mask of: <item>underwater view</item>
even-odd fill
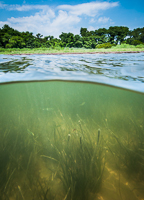
[[[21,56],[17,57],[7,56],[0,57],[0,165],[0,199],[5,200],[144,200],[144,87],[143,83],[144,77],[143,68],[144,54],[141,53],[131,57],[127,54],[115,56],[115,60],[113,55],[95,55],[85,55],[85,60],[82,60],[81,55],[73,57],[73,61],[70,62],[72,56],[43,57],[38,55],[27,57]],[[73,71],[68,63],[73,63]],[[87,62],[86,66],[82,63]],[[65,68],[61,69],[62,64]]]

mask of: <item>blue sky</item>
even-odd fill
[[[87,28],[89,30],[93,30],[104,27],[107,28],[110,26],[127,26],[131,30],[140,27],[144,27],[144,0],[131,0],[109,1],[101,1],[81,0],[77,1],[71,0],[41,0],[43,1],[35,0],[7,0],[3,1],[0,1],[0,28],[2,28],[4,24],[8,24],[11,27],[20,31],[26,31],[33,32],[35,36],[35,34],[40,33],[45,36],[52,35],[57,38],[63,32],[71,32],[75,34],[80,34],[80,28],[83,27]]]

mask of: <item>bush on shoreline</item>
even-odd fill
[[[103,44],[99,44],[95,47],[98,48],[103,48],[108,49],[106,48],[111,48],[113,46],[109,43],[105,43]]]
[[[58,47],[48,48],[44,47],[36,48],[21,48],[23,49],[17,48],[0,48],[0,54],[46,54],[69,53],[88,53],[111,52],[139,52],[144,51],[144,45],[141,44],[136,46],[127,44],[115,45],[111,45],[107,43],[103,44],[99,44],[99,46],[97,45],[98,46],[94,49],[82,48],[77,48],[71,47],[73,48],[65,47]]]

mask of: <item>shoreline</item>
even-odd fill
[[[5,55],[36,55],[34,54],[39,55],[64,55],[79,54],[116,54],[131,53],[144,53],[144,51],[112,51],[108,52],[64,52],[50,53],[22,53],[16,54],[18,53],[6,54],[2,54]]]

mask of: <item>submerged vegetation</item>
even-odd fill
[[[103,199],[107,200],[116,199],[131,199],[135,200],[144,198],[143,188],[144,184],[144,112],[144,96],[141,94],[137,94],[113,88],[105,88],[106,86],[89,85],[89,84],[53,82],[54,83],[32,83],[5,85],[0,85],[0,91],[2,95],[0,102],[1,115],[0,122],[0,199],[5,200],[85,200],[92,200]],[[121,102],[120,97],[125,102]]]
[[[56,153],[55,157],[60,167],[60,171],[56,173],[61,180],[66,194],[65,198],[71,200],[85,200],[89,199],[90,192],[96,194],[99,190],[101,185],[103,172],[104,168],[104,154],[103,156],[104,149],[101,142],[99,140],[99,136],[92,136],[88,130],[82,130],[82,126],[80,120],[79,122],[80,128],[75,131],[71,134],[65,135],[65,138],[58,130],[58,135],[55,135],[54,146],[52,143],[52,152]],[[63,144],[59,142],[63,140]]]
[[[81,126],[77,130],[70,134],[70,130],[66,127],[62,129],[61,126],[56,126],[54,122],[53,127],[48,135],[37,134],[23,127],[17,127],[5,130],[4,134],[0,134],[1,139],[0,160],[1,164],[0,173],[1,177],[0,188],[0,195],[1,199],[40,199],[44,200],[49,199],[84,200],[88,200],[91,193],[96,194],[100,189],[105,161],[105,150],[102,144],[102,139],[100,135],[100,131],[96,134],[92,136],[87,130],[83,130],[80,120],[77,125]],[[58,191],[53,191],[52,184],[56,181],[61,182],[63,194],[56,194]],[[47,166],[47,175],[43,176],[41,171],[46,167],[43,166]],[[43,162],[43,165],[39,164]],[[46,145],[45,139],[47,143]]]
[[[128,175],[128,176],[132,177],[138,181],[144,181],[144,137],[144,130],[143,125],[137,124],[136,120],[136,118],[134,122],[132,119],[130,123],[131,125],[131,131],[120,137],[112,132],[110,132],[111,137],[112,141],[116,144],[111,148],[115,148],[111,151],[115,152],[115,154],[117,161],[117,165],[119,169],[125,170]]]

